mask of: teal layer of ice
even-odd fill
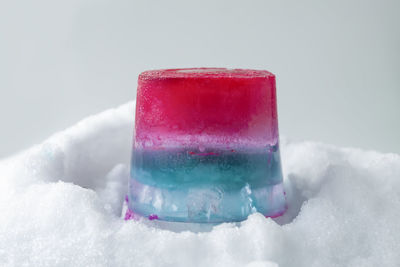
[[[130,196],[131,209],[136,213],[146,217],[155,215],[162,220],[198,222],[211,222],[240,221],[246,219],[250,213],[259,212],[267,216],[276,216],[282,214],[285,209],[285,201],[279,152],[276,146],[263,149],[243,151],[229,150],[207,150],[199,151],[195,149],[143,150],[134,150],[132,157]]]

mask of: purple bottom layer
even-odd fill
[[[132,220],[138,220],[144,217],[134,213],[129,207],[129,199],[127,195],[125,198],[125,202],[126,210],[124,218],[125,221]],[[282,212],[275,214],[272,216],[264,216],[267,218],[276,218],[281,216],[286,212],[287,208],[287,206],[285,206],[285,208]],[[157,220],[159,219],[157,214],[152,214],[148,216],[147,215],[147,219],[151,221],[153,220]]]

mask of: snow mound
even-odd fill
[[[272,221],[256,213],[240,224],[195,225],[142,221],[123,221],[121,214],[129,173],[129,161],[133,128],[134,101],[125,105],[88,118],[19,155],[0,161],[0,266],[249,266],[398,266],[400,259],[400,156],[395,154],[382,154],[378,152],[336,147],[319,143],[307,142],[296,143],[285,140],[281,142],[284,177],[289,209],[285,215]]]

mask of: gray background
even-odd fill
[[[4,157],[41,141],[53,133],[71,125],[86,116],[134,99],[137,75],[145,69],[175,67],[232,67],[266,69],[277,75],[280,133],[294,140],[314,140],[340,145],[400,153],[400,1],[210,1],[98,0],[76,1],[35,0],[31,1],[0,1],[0,122],[0,157]]]

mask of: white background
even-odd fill
[[[145,69],[183,67],[230,67],[266,69],[277,75],[280,133],[294,140],[314,140],[340,145],[400,153],[400,1],[163,1],[105,0],[71,1],[37,0],[33,1],[0,1],[0,157],[4,157],[41,141],[56,131],[64,129],[84,117],[129,101],[135,97],[137,75]]]

